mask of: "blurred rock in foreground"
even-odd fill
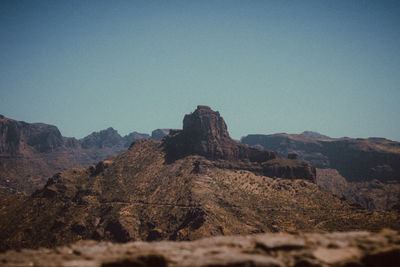
[[[133,242],[122,244],[115,244],[107,242],[83,241],[67,246],[50,249],[28,250],[24,249],[19,251],[10,250],[0,255],[0,265],[5,266],[109,266],[247,266],[384,266],[399,266],[400,260],[400,232],[389,230],[384,230],[379,233],[361,232],[343,232],[323,234],[313,233],[292,235],[288,234],[263,234],[244,236],[231,236],[207,238],[189,242]]]

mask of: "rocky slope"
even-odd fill
[[[372,210],[384,210],[389,208],[393,208],[399,210],[400,196],[400,183],[386,183],[376,180],[361,182],[349,182],[334,169],[317,169],[317,176],[316,183],[321,187],[331,192],[337,196],[345,199],[353,203],[357,203],[366,208]]]
[[[102,242],[84,241],[68,246],[49,249],[10,251],[0,255],[0,262],[4,267],[25,266],[60,266],[77,267],[85,266],[89,267],[134,266],[150,267],[177,266],[203,267],[220,266],[268,266],[272,267],[287,266],[343,266],[376,267],[380,266],[391,267],[397,267],[400,260],[400,232],[387,230],[379,233],[359,232],[320,234],[316,233],[300,234],[263,234],[243,236],[213,237],[190,242],[134,242],[123,244],[115,244]]]
[[[111,128],[98,132],[94,132],[90,135],[80,140],[72,138],[63,137],[56,126],[40,123],[29,123],[13,120],[0,115],[0,189],[10,193],[30,193],[44,184],[48,178],[55,173],[68,168],[86,166],[115,155],[127,149],[134,140],[149,137],[148,135],[134,132],[122,138],[115,130]]]
[[[400,143],[382,138],[357,139],[347,138],[334,139],[316,134],[311,135],[307,132],[304,134],[283,134],[261,135],[249,135],[241,139],[242,143],[252,146],[261,146],[266,149],[277,151],[279,156],[285,156],[289,153],[294,152],[298,154],[298,158],[307,162],[318,168],[328,168],[335,169],[349,181],[356,182],[367,181],[377,179],[383,182],[400,182]]]
[[[276,155],[270,151],[254,150],[230,140],[225,124],[219,114],[200,106],[195,112],[185,117],[183,129],[162,140],[137,140],[126,152],[85,169],[69,169],[53,176],[43,189],[37,191],[31,196],[1,196],[5,200],[0,202],[0,249],[62,245],[83,239],[106,240],[120,242],[136,240],[192,240],[210,236],[268,232],[356,230],[364,229],[377,231],[383,227],[400,229],[398,212],[369,212],[344,201],[315,185],[313,168],[296,160],[276,158],[252,161],[250,155]],[[264,176],[265,170],[275,172],[275,178]],[[189,143],[192,150],[181,148]],[[229,145],[233,151],[226,150]],[[272,169],[264,167],[274,165]]]
[[[212,160],[224,160],[234,163],[241,162],[245,162],[248,167],[248,169],[270,177],[299,178],[307,179],[311,181],[315,180],[316,171],[314,167],[310,165],[294,159],[288,159],[278,158],[274,151],[255,148],[244,145],[230,138],[225,122],[218,112],[212,110],[206,106],[198,106],[194,112],[185,116],[183,122],[183,130],[179,130],[171,131],[169,135],[165,137],[164,144],[166,149],[168,160],[172,161],[186,156],[192,154],[200,155]],[[247,168],[243,166],[239,168]]]
[[[253,146],[263,147],[267,149],[272,149],[278,152],[278,155],[283,156],[290,154],[296,154],[298,158],[307,162],[317,167],[317,183],[325,189],[330,191],[336,195],[358,203],[369,209],[376,210],[389,209],[395,207],[400,206],[400,143],[381,138],[356,139],[346,138],[335,139],[313,132],[305,132],[299,135],[293,134],[249,135],[241,139],[243,143]]]

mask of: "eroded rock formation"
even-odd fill
[[[242,138],[242,142],[249,145],[277,151],[279,156],[283,157],[287,154],[289,158],[294,153],[298,154],[298,159],[317,167],[317,184],[336,195],[358,203],[367,209],[378,210],[389,209],[399,206],[400,200],[400,160],[400,143],[382,138],[355,139],[351,138],[332,138],[313,132],[304,132],[300,134],[249,135]]]
[[[315,180],[315,168],[308,164],[302,163],[294,159],[282,159],[277,157],[277,153],[273,151],[251,147],[241,144],[230,137],[225,122],[218,112],[214,111],[209,106],[198,106],[194,112],[185,116],[183,122],[183,129],[171,131],[169,136],[165,137],[164,143],[169,160],[175,160],[193,154],[200,155],[212,160],[227,160],[233,162],[249,162],[252,169],[257,170],[262,170],[262,174],[270,177],[299,178]]]
[[[56,126],[40,123],[28,123],[7,118],[4,116],[0,115],[0,190],[12,193],[30,193],[45,183],[48,178],[55,173],[68,168],[86,166],[115,155],[127,149],[134,140],[145,138],[149,138],[149,135],[133,132],[128,135],[124,136],[119,135],[117,131],[112,128],[97,132],[95,132],[80,140],[73,138],[63,137]]]
[[[299,159],[311,164],[316,167],[326,169],[328,168],[335,169],[349,181],[354,182],[359,182],[377,179],[383,182],[400,182],[400,143],[382,138],[370,138],[366,139],[356,138],[332,138],[316,133],[305,132],[302,134],[273,134],[269,135],[253,134],[242,138],[241,142],[250,146],[260,146],[266,149],[277,151],[279,156],[284,157],[291,153],[297,153]]]

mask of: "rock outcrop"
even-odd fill
[[[395,209],[400,203],[400,183],[385,183],[375,179],[375,180],[360,182],[349,182],[334,169],[317,169],[317,178],[316,183],[322,188],[331,192],[337,196],[345,199],[353,203],[358,204],[370,210],[380,210]]]
[[[68,168],[86,166],[115,155],[127,149],[134,140],[145,138],[149,138],[149,135],[135,132],[123,137],[119,135],[117,131],[111,128],[98,132],[94,132],[88,136],[80,140],[73,138],[63,137],[56,126],[40,123],[29,123],[13,120],[0,115],[0,190],[12,193],[30,193],[45,183],[48,178],[55,173]]]
[[[233,162],[241,161],[243,162],[258,163],[261,167],[263,174],[270,177],[299,178],[315,180],[315,168],[307,164],[291,159],[278,159],[276,152],[268,150],[251,147],[242,144],[230,138],[225,122],[218,112],[213,111],[209,106],[198,106],[194,112],[185,116],[183,122],[183,129],[172,131],[165,139],[164,143],[169,160],[175,160],[193,154],[200,155],[212,160],[227,160]]]
[[[400,260],[400,234],[396,231],[386,230],[379,233],[359,232],[347,232],[323,234],[313,233],[292,235],[288,234],[262,234],[246,236],[213,237],[190,242],[133,242],[125,244],[116,244],[90,241],[80,242],[68,246],[49,249],[9,251],[0,255],[0,261],[3,267],[26,266],[66,266],[70,267],[81,266],[103,267],[128,266],[158,267],[175,266],[201,267],[222,266],[268,266],[273,267],[293,266],[297,267],[304,266],[321,266],[397,267]]]
[[[341,138],[337,139],[331,138],[315,133],[305,132],[305,134],[283,134],[261,135],[252,134],[242,138],[241,142],[250,146],[261,146],[266,149],[277,151],[279,156],[285,157],[290,153],[294,152],[298,154],[298,158],[318,168],[328,168],[335,169],[349,181],[355,182],[359,182],[377,179],[383,182],[400,182],[400,143],[382,138],[355,139],[349,138]]]
[[[39,123],[28,124],[28,123],[12,120],[2,116],[0,118],[0,153],[5,156],[14,156],[18,154],[22,154],[26,146],[31,147],[36,152],[42,153],[43,152],[50,152],[55,150],[59,147],[63,145],[64,142],[61,134],[56,126]]]
[[[400,204],[400,192],[398,189],[400,186],[400,143],[381,138],[356,139],[348,138],[342,138],[336,139],[313,132],[305,132],[300,134],[249,135],[242,138],[241,142],[251,146],[255,146],[278,151],[278,156],[282,156],[297,154],[299,159],[317,167],[317,184],[338,196],[342,197],[360,204],[364,207],[373,210],[390,209]]]

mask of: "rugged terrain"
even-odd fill
[[[312,166],[293,159],[278,158],[274,152],[251,148],[230,139],[226,126],[219,114],[206,107],[200,106],[194,113],[185,116],[183,130],[174,132],[162,140],[136,140],[128,150],[114,157],[87,168],[66,170],[53,176],[44,187],[30,196],[15,196],[3,194],[0,209],[0,239],[1,249],[63,245],[83,239],[106,240],[120,242],[139,240],[151,241],[160,240],[192,240],[209,236],[258,233],[267,232],[372,230],[377,231],[384,227],[400,229],[398,211],[371,212],[340,199],[315,184],[315,170]]]
[[[349,138],[331,138],[315,133],[305,132],[305,134],[283,134],[261,135],[249,135],[241,139],[242,143],[252,146],[259,145],[267,149],[277,151],[279,156],[285,156],[293,152],[297,153],[299,159],[308,162],[318,168],[328,168],[335,169],[350,182],[360,182],[377,179],[383,182],[400,182],[400,143],[382,138],[355,139]]]
[[[132,242],[124,244],[113,244],[108,242],[82,241],[68,246],[51,249],[9,251],[0,255],[0,263],[4,266],[53,266],[84,267],[139,266],[146,267],[183,266],[197,267],[226,266],[235,266],[239,267],[252,266],[262,266],[277,267],[281,266],[310,267],[336,266],[397,267],[400,260],[400,234],[396,231],[385,230],[379,233],[358,232],[321,234],[313,233],[292,235],[288,234],[262,234],[246,236],[232,236],[207,238],[196,241],[186,242]]]
[[[357,203],[370,210],[376,210],[395,209],[399,210],[400,198],[400,183],[393,182],[391,183],[385,183],[376,179],[371,181],[357,182],[349,182],[334,169],[317,169],[317,176],[316,183],[321,187],[331,192],[337,196],[345,199],[353,203]]]
[[[398,158],[400,147],[399,143],[381,138],[358,139],[344,138],[335,139],[315,132],[306,131],[299,135],[287,134],[261,135],[252,135],[242,138],[242,142],[252,146],[269,149],[277,152],[277,156],[284,157],[288,156],[317,166],[317,184],[338,196],[360,204],[364,207],[373,210],[382,210],[400,207],[400,184],[397,170],[400,165]],[[0,115],[0,190],[15,194],[29,194],[42,187],[53,174],[69,168],[85,167],[118,154],[126,150],[135,139],[150,138],[160,140],[169,134],[180,130],[162,129],[157,129],[152,132],[151,136],[134,132],[126,136],[122,137],[112,128],[93,133],[81,139],[63,137],[56,126],[40,123],[31,124],[10,119]],[[225,152],[232,150],[232,145],[228,145]],[[272,177],[273,173],[263,173]],[[242,153],[239,148],[235,153]],[[224,144],[234,144],[230,141]],[[285,160],[280,159],[281,163]]]
[[[358,203],[371,210],[379,210],[395,208],[400,206],[400,143],[382,138],[354,139],[350,138],[333,138],[313,132],[305,132],[300,134],[249,135],[242,138],[241,142],[249,145],[277,151],[278,155],[283,156],[290,154],[296,154],[298,158],[317,167],[317,184],[336,195]]]
[[[134,140],[149,137],[149,135],[133,132],[123,137],[119,135],[117,131],[111,128],[98,132],[94,132],[86,137],[79,140],[72,138],[63,137],[56,126],[40,123],[29,123],[13,120],[0,115],[0,189],[10,193],[31,193],[38,188],[44,185],[48,178],[57,172],[70,168],[87,166],[117,154],[127,149]]]

